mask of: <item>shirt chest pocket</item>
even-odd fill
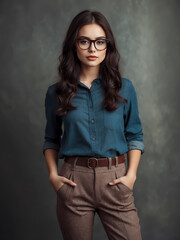
[[[105,129],[116,130],[125,128],[123,127],[124,125],[123,114],[123,110],[122,108],[118,108],[118,109],[112,112],[107,111],[109,110],[104,109],[103,116],[104,125]]]

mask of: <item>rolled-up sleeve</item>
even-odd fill
[[[44,139],[43,150],[43,154],[45,154],[45,150],[48,149],[54,149],[58,151],[58,153],[61,145],[62,126],[62,122],[61,118],[56,116],[56,111],[59,106],[58,107],[58,102],[55,95],[54,89],[55,89],[53,85],[49,87],[48,88],[45,98],[45,108],[46,122]]]
[[[141,150],[141,154],[145,153],[144,152],[143,133],[143,131],[141,121],[139,116],[138,105],[137,97],[135,88],[131,81],[130,82],[128,96],[128,102],[129,103],[125,104],[125,108],[124,113],[125,111],[124,119],[125,135],[128,147],[128,150],[137,149]]]

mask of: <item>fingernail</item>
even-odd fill
[[[112,185],[114,183],[110,182],[109,184]]]

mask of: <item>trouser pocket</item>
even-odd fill
[[[61,168],[60,173],[57,175],[65,177],[68,179],[73,181],[74,177],[73,178],[74,174],[74,173],[72,169],[65,163],[64,163]],[[68,198],[68,194],[70,190],[73,186],[71,186],[71,185],[67,183],[63,183],[63,185],[58,189],[56,193],[57,193],[57,196],[63,198],[61,199],[66,199]]]
[[[128,186],[121,182],[119,183],[117,183],[118,188],[122,191],[122,190],[126,192],[132,192],[132,191]],[[125,170],[123,176],[122,173],[119,171],[117,170],[119,169],[115,170],[115,176],[117,180],[119,178],[126,175],[126,171]]]
[[[103,198],[107,197],[107,201],[109,201],[108,199],[112,200],[112,202],[116,203],[117,200],[119,205],[119,203],[126,204],[131,204],[129,203],[133,201],[133,192],[129,187],[124,184],[119,182],[113,185],[112,185],[107,184],[107,186],[105,186],[105,190],[108,190],[103,193],[102,192]],[[126,168],[123,164],[115,168],[114,169],[114,170],[110,172],[110,180],[108,176],[107,180],[108,178],[108,183],[113,180],[116,179],[117,179],[126,175]]]

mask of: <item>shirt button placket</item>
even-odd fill
[[[95,110],[94,105],[95,103],[94,88],[93,89],[94,85],[93,84],[90,90],[90,110],[89,114],[90,118],[90,137],[92,141],[92,149],[95,153],[96,151],[96,145],[97,147],[96,138],[96,131],[95,116],[95,112],[94,112]]]

